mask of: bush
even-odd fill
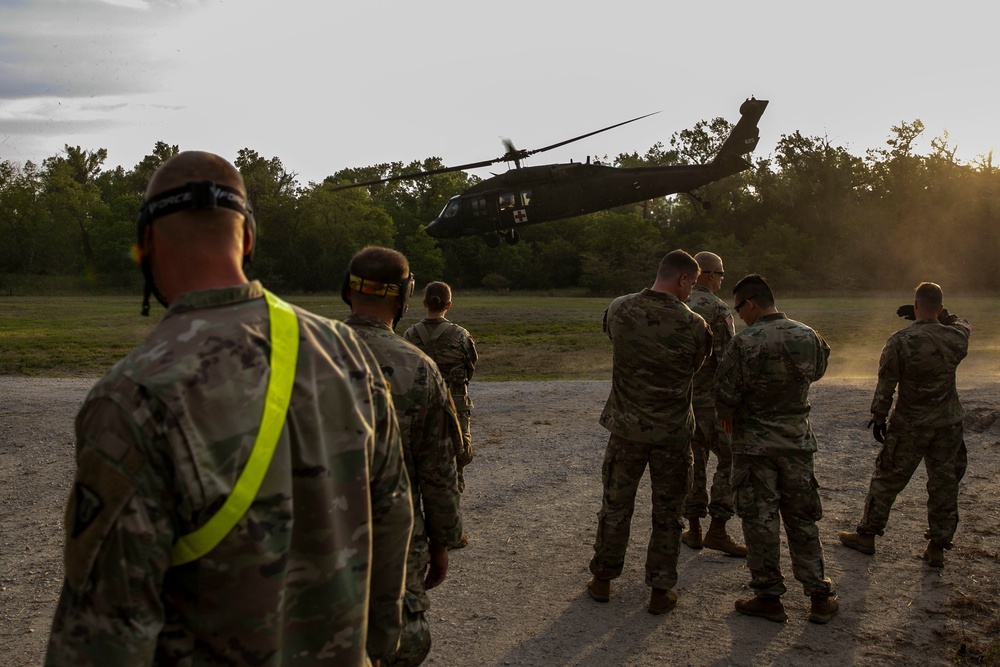
[[[507,278],[497,273],[489,273],[481,280],[482,286],[490,290],[502,292],[509,290],[510,282]]]

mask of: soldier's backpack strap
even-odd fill
[[[425,324],[421,321],[416,323],[414,327],[423,345],[429,349],[431,345],[430,342],[430,336]]]
[[[245,514],[256,497],[269,466],[285,423],[294,383],[299,341],[297,318],[291,306],[265,290],[264,295],[267,303],[271,338],[270,371],[262,418],[254,445],[246,464],[227,499],[219,511],[195,531],[179,538],[174,546],[171,558],[171,566],[181,565],[200,558],[215,548]]]
[[[432,335],[429,333],[427,328],[423,321],[416,323],[415,328],[420,339],[428,355],[435,359],[435,342],[448,327],[442,324],[437,327]]]
[[[443,333],[450,328],[450,325],[445,325],[443,324],[438,326],[438,327],[435,331],[431,336],[431,342],[433,343],[439,338],[440,338]]]
[[[429,356],[436,361],[437,360],[436,351],[436,343],[443,333],[444,333],[453,326],[449,323],[440,323],[427,340],[422,337],[428,349]],[[426,332],[426,327],[424,331]]]

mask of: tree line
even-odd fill
[[[309,292],[338,291],[349,258],[361,247],[372,244],[392,246],[407,254],[419,283],[443,279],[458,288],[562,289],[580,287],[593,294],[618,294],[647,286],[658,259],[670,249],[710,250],[722,256],[731,276],[760,272],[779,290],[836,292],[887,291],[911,287],[921,280],[935,280],[950,289],[981,292],[1000,289],[1000,177],[991,151],[967,163],[959,160],[947,134],[932,139],[930,152],[918,155],[913,145],[925,130],[919,119],[892,127],[885,146],[858,156],[822,137],[784,134],[769,157],[753,157],[751,169],[700,189],[699,196],[712,204],[709,210],[683,194],[523,229],[520,244],[489,248],[478,238],[435,241],[422,231],[449,199],[479,180],[461,171],[334,192],[339,184],[443,167],[438,158],[340,170],[319,183],[301,184],[277,157],[267,158],[246,147],[232,160],[243,175],[258,225],[258,242],[251,274],[276,290]],[[85,276],[102,289],[128,289],[139,283],[131,249],[135,239],[135,222],[146,184],[156,168],[180,149],[161,141],[132,169],[106,168],[107,152],[70,146],[39,164],[0,160],[0,281],[43,275]],[[645,151],[601,160],[616,167],[709,162],[732,128],[727,120],[702,121]]]

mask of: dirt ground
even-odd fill
[[[783,625],[735,613],[732,601],[747,594],[749,575],[743,560],[682,547],[677,609],[664,616],[648,615],[642,563],[650,529],[648,477],[640,491],[624,575],[613,583],[611,603],[597,604],[584,593],[601,494],[600,470],[607,434],[596,422],[609,388],[608,382],[478,383],[472,387],[477,458],[467,470],[467,490],[463,498],[466,528],[473,540],[467,548],[453,553],[447,582],[431,593],[433,608],[429,613],[434,641],[428,665],[664,665],[892,665],[1000,664],[1000,537],[1000,482],[999,383],[986,377],[960,379],[961,396],[969,414],[965,423],[970,465],[960,495],[961,525],[943,571],[932,570],[921,560],[926,522],[926,479],[922,467],[897,501],[886,536],[877,542],[877,555],[868,557],[840,546],[836,532],[856,526],[877,448],[865,426],[873,383],[870,378],[823,380],[812,389],[813,423],[821,446],[815,462],[826,514],[820,525],[828,572],[838,586],[842,613],[825,627],[807,623],[808,601],[793,578],[786,552],[782,564],[790,588],[784,602],[791,618]],[[73,471],[72,419],[92,381],[0,377],[0,602],[0,665],[39,665],[61,583],[62,514]]]

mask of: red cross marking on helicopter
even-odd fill
[[[516,223],[523,223],[527,221],[527,216],[525,210],[521,209],[515,211],[513,215]]]

